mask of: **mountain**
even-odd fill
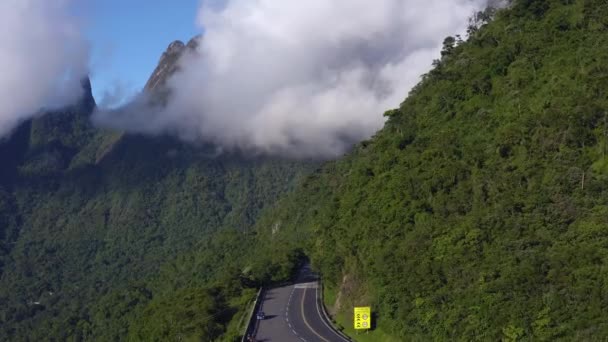
[[[186,44],[179,40],[177,40],[171,43],[161,57],[156,68],[149,79],[144,88],[146,91],[151,92],[161,90],[166,87],[166,83],[170,76],[179,70],[179,61],[185,53],[197,53],[198,41],[203,38],[200,36],[195,36]]]
[[[168,137],[147,137],[97,130],[88,124],[86,109],[44,116],[22,125],[0,148],[3,163],[0,187],[0,340],[235,340],[257,286],[287,279],[303,254],[323,276],[324,297],[338,324],[350,333],[353,306],[371,305],[376,328],[362,338],[375,341],[480,340],[566,340],[595,341],[608,337],[608,267],[608,91],[608,7],[603,0],[514,0],[505,10],[486,10],[473,16],[467,39],[447,37],[440,59],[397,109],[386,111],[386,127],[341,159],[323,164],[247,156],[239,153],[217,155],[214,146],[190,146]],[[170,46],[147,89],[162,103],[166,88],[159,85],[176,70],[181,53],[194,50],[180,43]]]
[[[187,54],[197,54],[198,40],[202,38],[198,36],[193,38],[186,44],[179,40],[173,41],[162,55],[154,71],[144,87],[144,92],[150,95],[149,101],[154,105],[164,106],[171,95],[171,89],[166,85],[171,76],[180,71],[179,61]]]
[[[365,338],[376,340],[430,341],[435,340],[501,340],[505,341],[602,340],[608,336],[608,159],[606,152],[608,137],[608,6],[601,0],[546,1],[520,0],[503,10],[478,13],[479,25],[473,21],[466,42],[455,36],[445,40],[443,56],[399,108],[386,112],[387,124],[375,137],[358,145],[353,152],[338,161],[326,163],[257,222],[258,244],[270,251],[279,244],[303,249],[323,275],[328,306],[336,313],[337,320],[349,332],[353,306],[372,306],[378,327]]]
[[[170,137],[149,137],[97,129],[88,120],[95,106],[89,81],[84,81],[85,94],[78,103],[68,108],[40,116],[21,125],[9,139],[0,143],[1,176],[0,181],[0,340],[166,340],[176,336],[208,340],[222,336],[227,340],[240,334],[239,322],[246,312],[246,304],[256,293],[256,285],[273,277],[264,271],[264,266],[275,265],[274,269],[289,275],[291,264],[270,260],[273,256],[258,255],[251,243],[256,235],[250,229],[260,212],[293,187],[317,163],[247,155],[238,152],[218,154],[214,146],[196,146],[185,144]],[[189,45],[171,44],[145,89],[153,98],[165,95],[164,81],[177,69],[176,61],[186,49],[194,50],[195,39]],[[173,317],[179,323],[167,325],[166,317]]]

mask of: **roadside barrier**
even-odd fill
[[[259,309],[263,292],[263,288],[260,288],[258,292],[251,310],[248,323],[242,337],[241,342],[249,342],[248,337],[250,336],[254,336],[257,331],[258,325],[259,323],[256,317],[256,313]]]
[[[332,329],[338,334],[346,341],[352,341],[352,339],[346,335],[340,330],[336,327],[326,310],[323,297],[324,293],[324,288],[323,283],[321,278],[318,281],[319,285],[317,290],[321,292],[317,296],[318,301],[317,304],[321,311],[322,317],[330,327]]]

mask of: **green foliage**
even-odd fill
[[[233,338],[241,331],[229,330],[232,317],[241,317],[247,303],[239,299],[252,297],[247,288],[288,277],[295,261],[286,254],[263,265],[258,264],[265,254],[253,247],[254,235],[248,231],[261,211],[289,189],[314,163],[230,154],[217,155],[212,147],[191,147],[167,138],[146,138],[92,129],[85,111],[44,116],[24,125],[12,140],[0,146],[1,155],[10,158],[0,180],[0,340],[122,340],[129,336],[134,340],[169,340],[184,337],[205,341],[228,332]],[[205,313],[222,313],[204,324],[201,319]],[[168,325],[165,319],[182,320],[179,325]],[[265,266],[278,271],[269,274]]]
[[[606,174],[606,117],[608,110],[608,4],[601,0],[544,1],[515,1],[511,9],[479,15],[466,42],[445,41],[443,57],[397,110],[388,111],[386,127],[341,160],[326,164],[258,221],[260,243],[303,248],[320,271],[329,287],[342,290],[342,311],[349,313],[355,300],[363,300],[376,309],[380,329],[406,340],[595,340],[608,335],[606,265],[608,261],[608,178]],[[345,279],[360,279],[355,283],[345,283]]]
[[[64,122],[58,116],[27,124],[0,148],[7,161],[0,173],[0,340],[118,340],[227,339],[237,337],[235,319],[242,316],[254,286],[286,280],[306,253],[323,275],[326,286],[339,292],[342,323],[357,302],[373,306],[380,331],[407,340],[595,340],[607,336],[608,182],[606,147],[608,139],[608,4],[601,0],[518,0],[505,10],[479,12],[472,18],[467,42],[458,37],[445,39],[442,57],[398,109],[388,111],[386,127],[373,138],[356,146],[350,154],[315,171],[284,197],[311,164],[225,154],[217,156],[211,147],[191,148],[165,138],[148,139],[89,129],[78,115]]]
[[[218,301],[210,291],[196,288],[179,291],[165,298],[156,299],[150,302],[139,319],[130,330],[128,340],[135,341],[212,341],[219,337],[224,330],[218,322],[222,315],[229,315],[228,310],[221,311],[217,306]]]

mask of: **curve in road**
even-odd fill
[[[261,305],[261,310],[266,314],[266,319],[258,322],[255,337],[257,342],[291,342],[351,342],[334,330],[324,317],[319,300],[320,291],[318,278],[310,269],[309,265],[305,265],[300,272],[296,282],[290,285],[270,289],[265,292]]]

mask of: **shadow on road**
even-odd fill
[[[320,278],[312,272],[309,261],[307,259],[299,264],[297,273],[293,275],[292,279],[286,281],[280,282],[275,282],[270,284],[266,284],[265,288],[270,289],[306,283],[316,282]],[[266,299],[272,299],[271,297]]]
[[[309,265],[308,264],[303,266],[303,267],[300,271],[293,284],[297,284],[313,282],[318,280],[318,276],[312,272]]]

